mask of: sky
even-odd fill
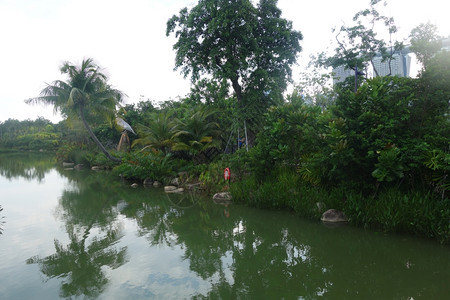
[[[165,36],[166,21],[184,7],[189,8],[196,4],[196,0],[0,0],[0,123],[10,118],[21,120],[43,117],[57,123],[62,117],[53,113],[52,106],[25,104],[24,99],[36,97],[46,84],[58,79],[65,80],[58,69],[65,60],[78,65],[84,58],[92,57],[108,76],[111,85],[127,94],[126,105],[148,99],[155,101],[176,100],[190,92],[191,83],[181,75],[179,71],[174,71],[175,53],[172,48],[176,38]],[[304,37],[301,43],[303,49],[293,70],[294,85],[299,74],[305,69],[310,55],[333,49],[334,38],[331,29],[345,24],[350,26],[354,14],[369,6],[369,0],[278,0],[278,6],[282,11],[282,17],[292,21],[294,29],[301,31]],[[399,30],[394,39],[406,39],[412,29],[421,23],[430,22],[438,26],[439,35],[450,36],[450,19],[445,0],[388,0],[388,5],[381,11],[386,15],[394,18]]]

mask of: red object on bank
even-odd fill
[[[229,168],[225,168],[224,173],[224,179],[226,180],[230,180],[230,176],[231,176],[230,170]]]

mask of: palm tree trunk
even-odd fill
[[[112,156],[106,149],[98,139],[93,132],[86,120],[84,114],[84,108],[82,104],[80,107],[80,115],[84,125],[88,132],[90,136],[97,145],[108,158],[113,161],[117,162],[121,162],[122,160],[119,158]]]

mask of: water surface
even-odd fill
[[[161,190],[141,187],[134,189],[127,183],[105,172],[64,170],[56,166],[54,157],[46,155],[18,154],[0,155],[0,204],[4,210],[0,213],[2,233],[0,237],[0,299],[55,299],[64,298],[133,299],[353,299],[447,299],[450,294],[450,249],[435,242],[408,236],[388,235],[346,226],[330,227],[317,222],[306,221],[289,213],[258,210],[237,205],[223,206],[187,193],[183,195],[166,195]]]

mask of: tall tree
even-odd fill
[[[117,104],[121,102],[123,97],[123,93],[107,84],[107,79],[106,75],[102,73],[99,66],[95,64],[91,58],[82,61],[81,66],[76,66],[66,61],[60,68],[61,73],[69,76],[67,81],[56,80],[52,84],[48,84],[41,92],[39,97],[28,99],[25,103],[37,103],[39,102],[53,105],[55,111],[59,111],[68,118],[72,118],[78,116],[82,121],[90,136],[106,156],[113,161],[120,162],[121,160],[111,155],[106,149],[93,132],[87,120],[93,120],[101,116],[109,116],[114,115]]]
[[[173,47],[176,52],[175,69],[180,68],[185,77],[191,75],[192,81],[196,81],[203,75],[208,75],[220,80],[224,79],[229,80],[239,103],[256,99],[267,99],[272,101],[282,99],[281,95],[291,77],[291,66],[296,60],[297,53],[301,51],[300,41],[303,35],[298,31],[293,30],[291,22],[281,17],[281,10],[277,8],[277,0],[260,0],[256,8],[250,0],[199,0],[198,4],[190,10],[185,8],[168,20],[167,25],[166,36],[174,32],[177,40]]]
[[[437,34],[437,26],[428,22],[425,24],[423,23],[416,27],[411,30],[410,36],[411,50],[416,56],[419,62],[422,64],[423,68],[427,68],[426,67],[430,58],[440,50],[442,46],[441,38]]]

